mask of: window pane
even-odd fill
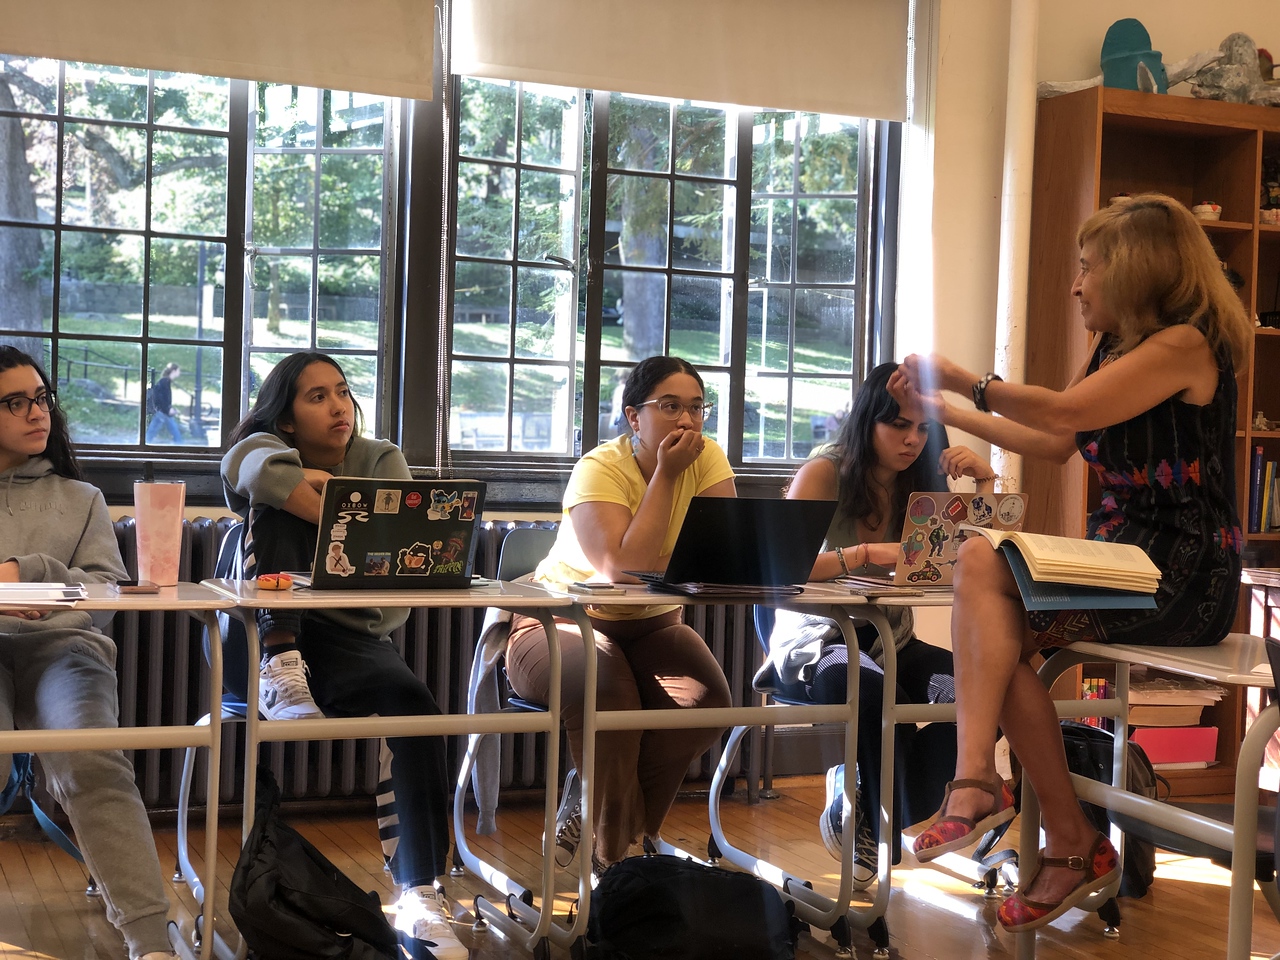
[[[318,92],[315,88],[265,83],[258,83],[257,90],[256,142],[258,146],[275,147],[314,147],[316,143],[316,126],[318,115]]]
[[[304,256],[280,256],[259,254],[254,259],[251,328],[251,343],[260,346],[289,346],[302,349],[310,346],[311,258]]]
[[[254,156],[252,236],[254,244],[264,247],[312,247],[314,230],[315,156],[298,154],[260,154]]]
[[[676,201],[672,263],[674,267],[695,270],[731,271],[733,267],[734,218],[735,188],[695,181],[676,181],[675,188]]]
[[[455,268],[455,280],[453,338],[453,353],[458,354],[509,356],[510,326],[511,268],[507,265],[457,261]]]
[[[674,142],[675,168],[677,172],[700,176],[731,178],[736,175],[736,138],[727,136],[728,118],[725,108],[700,106],[684,103],[676,106]]]
[[[666,321],[666,301],[667,287],[665,274],[619,270],[606,272],[606,289],[620,281],[622,318],[621,328],[609,325],[605,326],[601,346],[602,360],[631,362],[664,352]]]
[[[567,453],[571,402],[569,372],[567,367],[537,367],[516,365],[513,385],[512,450],[551,453]]]
[[[322,99],[323,119],[324,123],[323,146],[337,148],[382,147],[384,143],[387,98],[371,94],[324,90]]]
[[[9,333],[0,333],[0,344],[14,347],[37,359],[53,379],[57,380],[51,361],[51,344],[49,339],[39,337],[25,336]]]
[[[598,424],[598,434],[601,444],[618,436],[631,433],[622,404],[622,391],[631,367],[601,367],[600,374]]]
[[[148,70],[143,69],[67,62],[65,76],[65,112],[69,116],[140,122],[147,121]]]
[[[670,166],[671,107],[668,102],[616,95],[612,95],[609,102],[609,147],[608,164],[610,168],[668,173]]]
[[[617,236],[606,236],[605,262],[613,264],[666,267],[667,263],[669,210],[670,206],[668,181],[662,179],[614,174],[608,177],[606,225],[606,232]]]
[[[149,334],[154,337],[211,340],[222,340],[225,305],[225,245],[215,242],[156,238],[151,241],[149,308]]]
[[[4,291],[0,304],[0,329],[32,331],[48,331],[52,329],[52,298],[54,262],[54,233],[50,230],[0,226],[0,290]]]
[[[141,403],[143,395],[141,376],[141,346],[139,342],[58,339],[58,401],[66,414],[72,439],[75,443],[96,444],[137,444],[139,440]]]
[[[70,224],[139,229],[144,226],[147,135],[144,130],[93,124],[67,123],[64,149],[63,188],[63,221]]]
[[[0,55],[0,80],[5,81],[0,86],[0,98],[12,96],[12,106],[6,103],[3,108],[30,113],[55,114],[57,110],[57,98],[59,61],[19,56]],[[5,75],[15,75],[14,79]]]
[[[514,214],[514,173],[511,168],[473,163],[460,163],[458,171],[457,229],[456,252],[460,255],[505,258],[511,257]]]
[[[800,147],[800,179],[806,193],[855,193],[857,186],[859,121],[834,116],[806,114],[801,125],[802,135]]]
[[[800,290],[796,292],[795,349],[795,370],[808,372],[852,373],[852,339],[855,305],[853,290]]]
[[[792,214],[793,202],[789,199],[767,199],[755,198],[752,204],[752,221],[750,235],[750,251],[749,274],[752,279],[766,279],[773,282],[786,283],[791,280],[792,252]]]
[[[153,138],[152,181],[152,228],[170,232],[222,236],[227,233],[227,138],[156,130]]]
[[[56,195],[57,123],[0,116],[0,144],[13,153],[7,153],[16,168],[9,180],[9,188],[0,192],[0,217],[19,221],[53,223],[58,209]],[[13,157],[18,145],[24,145],[21,162]],[[0,83],[0,96],[6,89]]]
[[[749,377],[746,382],[746,404],[744,412],[743,445],[742,454],[743,458],[782,458],[786,457],[785,436],[787,416],[787,379],[778,377]]]
[[[792,457],[798,459],[807,457],[816,446],[834,441],[840,424],[850,409],[852,396],[852,381],[848,379],[796,379],[793,386]]]
[[[732,320],[732,300],[733,282],[729,279],[674,276],[671,282],[671,312],[670,353],[683,358],[695,365],[728,363],[730,355]]]
[[[459,149],[460,155],[479,158],[515,161],[515,119],[516,85],[512,82],[490,81],[467,77],[461,79],[460,104]]]
[[[728,418],[725,405],[728,401],[730,385],[728,373],[700,371],[705,387],[704,399],[713,404],[712,413],[703,426],[703,433],[724,447],[728,436]]]
[[[508,368],[505,363],[490,363],[454,360],[452,364],[451,389],[450,446],[454,448],[473,449],[509,449],[507,403]]]
[[[517,321],[515,353],[517,357],[563,360],[568,360],[574,327],[573,278],[570,271],[521,267],[517,271]]]
[[[379,414],[378,407],[379,388],[377,356],[369,355],[341,355],[336,357],[342,369],[353,396],[364,414],[365,426],[362,436],[373,436]]]
[[[59,303],[60,331],[137,337],[141,334],[143,294],[143,237],[107,233],[67,231],[62,236]]]
[[[323,155],[321,159],[320,226],[319,246],[342,249],[380,247],[383,209],[383,161],[381,155]]]
[[[374,351],[379,348],[381,257],[375,256],[321,255],[318,264],[318,309],[316,342],[320,349],[345,348]]]
[[[578,90],[567,87],[526,84],[523,89],[522,127],[523,131],[522,162],[528,164],[566,168],[576,168],[580,143],[578,100]]]
[[[753,134],[752,183],[755,192],[781,193],[791,192],[794,180],[796,127],[795,114],[783,112],[756,113]]]
[[[187,346],[163,344],[151,347],[148,352],[144,383],[150,385],[157,382],[169,363],[177,363],[181,371],[171,381],[172,406],[169,417],[148,415],[144,439],[146,443],[156,445],[219,446],[221,441],[222,367],[223,349],[207,345]]]
[[[831,199],[827,200],[801,200],[798,205],[796,273],[798,281],[824,283],[852,283],[855,278],[855,240],[857,221],[856,200]]]
[[[551,256],[572,260],[578,250],[574,204],[574,175],[522,170],[521,175],[520,200],[519,257],[524,260],[539,261]]]
[[[225,78],[157,71],[154,75],[154,105],[155,123],[168,126],[196,127],[209,129],[226,130],[229,125],[229,81]]]
[[[788,289],[766,288],[748,291],[748,306],[747,368],[781,372],[789,370],[790,320],[790,295]]]

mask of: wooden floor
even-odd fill
[[[0,819],[0,958],[55,958],[61,960],[127,960],[121,939],[105,918],[99,901],[86,899],[84,869],[43,838],[28,817]],[[1124,918],[1119,941],[1103,939],[1099,917],[1073,910],[1040,934],[1038,955],[1045,960],[1157,960],[1196,960],[1224,955],[1229,876],[1206,862],[1160,854],[1156,883],[1144,899],[1121,901]],[[888,917],[892,957],[904,960],[953,960],[1013,956],[1013,939],[995,924],[995,901],[984,901],[981,891],[942,872],[905,863],[895,870]],[[727,834],[798,875],[809,877],[819,890],[834,888],[836,866],[821,844],[815,821],[824,801],[821,778],[797,778],[777,782],[783,797],[750,807],[738,796],[724,802]],[[395,901],[393,885],[382,868],[373,817],[294,818],[293,823],[362,888],[378,890],[386,904]],[[474,842],[520,875],[534,877],[538,860],[541,809],[530,804],[502,808],[498,834]],[[485,888],[474,877],[448,881],[460,938],[471,946],[474,960],[521,956],[495,931],[472,932],[470,924],[471,899]],[[704,851],[708,830],[705,798],[692,797],[680,800],[663,833],[670,842],[694,852]],[[1253,957],[1268,958],[1280,950],[1280,928],[1259,892],[1255,895]],[[218,905],[222,911],[238,845],[239,825],[228,822],[219,832]],[[824,931],[802,937],[798,955],[811,958],[835,958],[834,944]],[[189,932],[195,904],[184,884],[172,886],[173,917]],[[173,829],[157,829],[156,840],[166,872],[175,861]],[[870,958],[872,943],[859,933],[853,942],[859,958]],[[197,830],[192,841],[202,850],[202,835]],[[562,912],[570,905],[566,896],[557,906]]]

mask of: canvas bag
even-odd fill
[[[1069,771],[1111,785],[1112,777],[1114,735],[1108,731],[1075,721],[1065,720],[1061,723]],[[1144,897],[1154,879],[1155,865],[1155,848],[1153,844],[1126,834],[1119,896],[1138,898]],[[1126,789],[1149,798],[1158,798],[1158,785],[1163,782],[1168,797],[1168,782],[1157,774],[1142,747],[1130,739],[1127,746]],[[1112,822],[1105,809],[1084,801],[1080,801],[1086,815],[1099,831],[1107,833]]]
[[[789,908],[774,887],[750,874],[729,871],[675,856],[655,855],[626,858],[607,869],[592,895],[587,937],[591,944],[587,957],[605,960],[794,960],[797,931]]]
[[[269,768],[259,768],[255,823],[237,862],[229,892],[229,913],[251,952],[264,960],[390,960],[400,957],[396,932],[384,916],[377,893],[362,891],[303,837],[285,823],[279,813],[280,791]]]

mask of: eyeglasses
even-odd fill
[[[0,403],[7,405],[9,412],[16,417],[27,417],[33,404],[43,411],[48,412],[56,403],[56,397],[53,393],[44,392],[33,398],[22,395],[14,396],[2,399]]]
[[[654,405],[659,414],[666,419],[674,421],[679,419],[686,410],[695,422],[704,422],[710,417],[714,404],[709,402],[695,401],[688,405],[672,399],[663,398],[643,402],[635,406],[639,407]]]

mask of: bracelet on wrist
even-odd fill
[[[992,381],[1002,381],[1002,377],[992,371],[981,377],[972,387],[972,399],[974,406],[978,411],[986,413],[990,412],[986,399],[986,390]]]
[[[842,547],[838,546],[835,550],[836,556],[844,576],[848,576],[850,572],[844,556]]]

